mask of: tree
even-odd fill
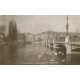
[[[0,33],[5,33],[6,27],[5,25],[1,25],[0,28]]]
[[[17,41],[17,25],[15,21],[10,21],[9,24],[8,36],[8,40],[13,42]]]
[[[0,41],[5,41],[6,37],[5,35],[6,27],[5,25],[1,25],[0,28]]]

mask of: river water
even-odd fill
[[[17,46],[16,46],[12,44],[8,46],[4,45],[0,45],[0,64],[49,64],[49,61],[54,58],[50,56],[53,54],[53,50],[50,49],[45,46],[46,45],[40,42],[36,42],[32,44],[21,44]]]
[[[16,64],[20,64],[18,65],[22,64],[20,65],[24,64],[22,65],[27,64],[61,64],[59,63],[54,61],[55,56],[54,55],[54,50],[49,48],[50,47],[46,47],[44,43],[40,42],[36,42],[32,44],[20,44],[17,46],[13,44],[7,45],[0,44],[0,64],[13,64],[11,65]],[[72,64],[70,63],[75,64],[80,64],[80,54],[71,54],[73,55],[69,55],[72,61],[67,64]]]

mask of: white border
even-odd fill
[[[72,66],[65,66],[61,65],[63,66],[59,65],[16,65],[18,66],[13,65],[10,65],[6,66],[0,66],[0,79],[3,80],[79,80],[80,78],[80,73],[79,75],[80,70],[80,66],[74,66],[76,65]]]
[[[75,14],[79,15],[80,14],[80,10],[79,7],[80,9],[80,4],[79,0],[0,0],[0,14],[3,15],[3,14],[6,15],[65,15],[69,14],[70,15],[77,15]]]

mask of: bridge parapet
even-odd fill
[[[70,38],[71,37],[67,36],[65,38],[65,44],[67,52],[66,50],[67,55],[68,54],[71,54],[71,47],[70,42]]]

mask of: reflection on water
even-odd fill
[[[22,44],[24,43],[20,44],[16,45],[16,44],[11,43],[7,45],[3,44],[5,45],[1,44],[0,45],[0,64],[25,64],[31,62],[29,63],[33,62],[48,61],[49,60],[49,56],[50,52],[46,47],[44,44],[40,43],[26,44]],[[46,54],[43,56],[44,53],[48,53]]]
[[[12,45],[8,45],[8,46],[4,44],[0,44],[0,64],[11,64],[15,63],[17,55],[17,51],[16,53],[17,49],[16,45],[10,44]]]
[[[15,63],[15,62],[17,58],[17,47],[15,45],[11,45],[7,48],[9,49],[8,52],[8,62],[11,63]]]
[[[17,45],[13,43],[7,44],[9,45],[4,44],[0,44],[0,64],[59,64],[55,62],[54,61],[54,50],[52,49],[47,48],[43,43],[36,42],[36,43],[31,44],[27,44],[21,43]],[[75,59],[74,61],[75,57],[72,55],[73,58],[72,59],[75,63],[76,65]],[[78,61],[79,62],[80,64],[80,61]]]

